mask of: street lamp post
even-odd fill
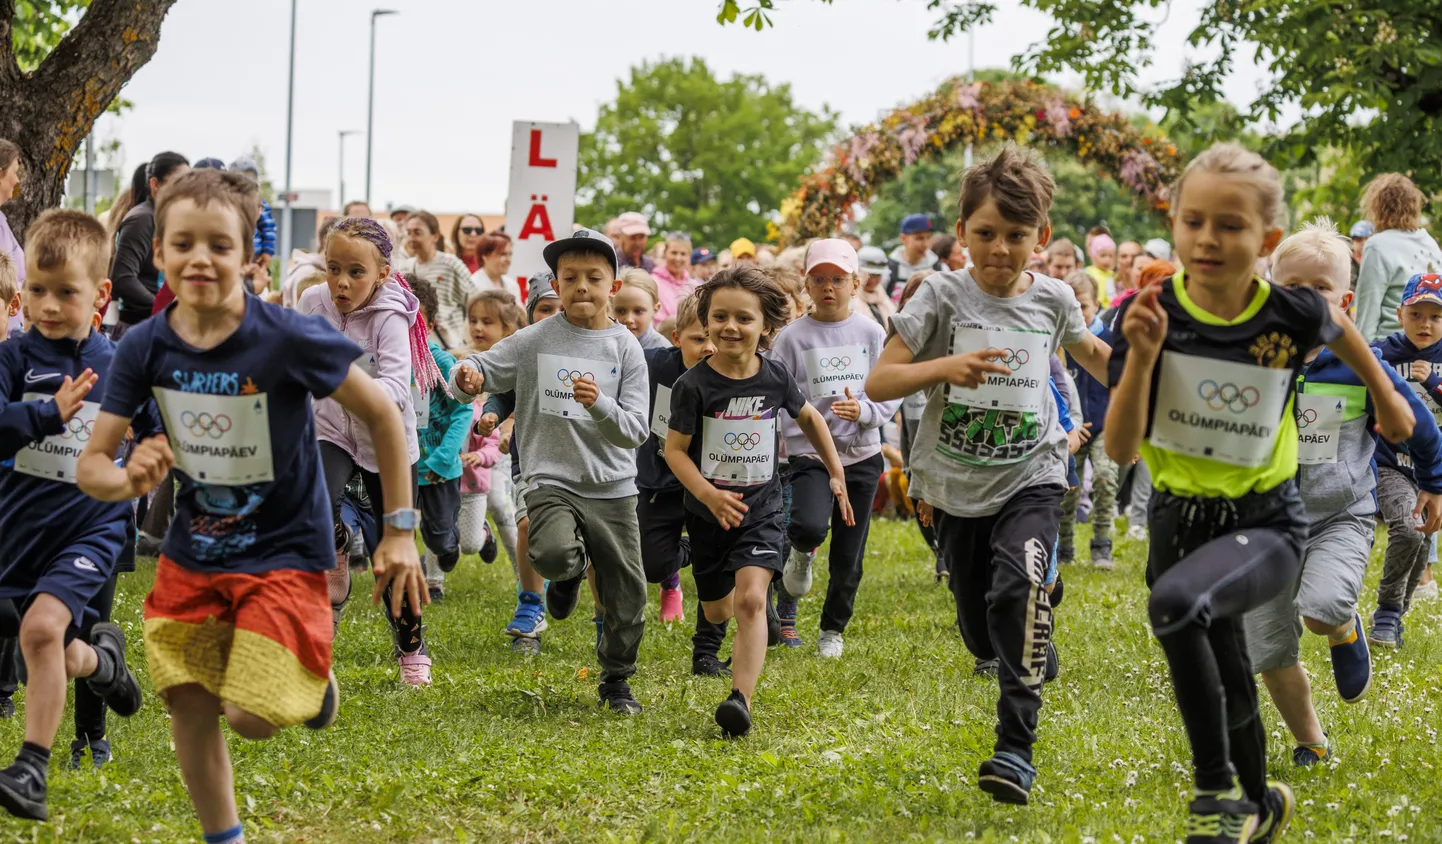
[[[339,144],[339,157],[338,172],[339,176],[338,211],[342,211],[347,203],[345,187],[345,138],[350,135],[358,134],[360,130],[338,130]]]
[[[291,0],[291,8],[287,108],[285,169],[285,182],[279,252],[275,257],[280,259],[282,275],[285,270],[285,262],[290,254],[292,239],[292,199],[293,195],[292,174],[294,83],[295,77],[295,56],[297,0]]]
[[[365,201],[371,203],[373,134],[375,71],[375,52],[376,22],[379,17],[397,14],[395,10],[381,9],[376,9],[371,12],[370,29],[370,53],[367,121]]]

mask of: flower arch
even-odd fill
[[[953,77],[920,101],[900,108],[833,147],[819,169],[803,177],[800,187],[781,204],[776,236],[784,244],[833,235],[852,212],[853,204],[868,202],[880,186],[896,178],[903,168],[918,160],[967,143],[1013,140],[1019,144],[1063,150],[1111,175],[1160,215],[1169,212],[1168,188],[1180,173],[1182,161],[1176,146],[1163,136],[1143,134],[1124,115],[1098,110],[1091,101],[1074,97],[1053,86],[1029,81],[973,82]]]

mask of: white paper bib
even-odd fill
[[[1162,353],[1150,442],[1155,446],[1186,455],[1205,458],[1244,467],[1259,467],[1270,461],[1280,418],[1286,401],[1291,370],[1269,368],[1167,351]]]
[[[47,437],[39,442],[29,444],[17,452],[14,458],[15,471],[32,476],[75,484],[76,466],[79,455],[89,441],[100,406],[98,402],[85,401],[60,434]],[[49,394],[25,393],[21,398],[24,402],[54,398]]]
[[[1442,427],[1442,408],[1428,392],[1423,384],[1409,380],[1407,382],[1424,406],[1428,408],[1431,412],[1435,423]]]
[[[418,385],[412,384],[411,390],[417,430],[428,429],[430,404],[429,400],[422,398]],[[445,389],[438,385],[434,389]]]
[[[982,329],[958,325],[954,330],[951,354],[956,355],[992,348],[1003,349],[1007,354],[997,361],[1012,370],[1010,376],[988,375],[986,381],[976,389],[948,385],[948,402],[977,408],[1037,412],[1043,410],[1043,403],[1050,400],[1048,393],[1050,334],[1000,329]]]
[[[727,486],[752,486],[764,484],[775,475],[776,419],[748,419],[730,420],[707,417],[702,420],[702,449],[700,471],[706,479],[719,482]]]
[[[1303,465],[1332,464],[1337,462],[1340,437],[1345,408],[1345,400],[1337,396],[1297,393],[1294,406],[1299,439],[1298,450],[1298,463]]]
[[[912,422],[919,423],[925,411],[928,399],[926,391],[921,391],[907,396],[903,401],[902,409],[903,419]]]
[[[236,396],[189,393],[157,387],[153,391],[165,422],[177,467],[199,483],[233,486],[266,483],[274,480],[273,458],[270,435],[267,394],[263,393]]]
[[[835,396],[844,396],[846,388],[850,388],[853,398],[863,393],[866,379],[872,365],[868,348],[863,345],[842,346],[804,350],[804,358],[810,399],[814,401],[823,398]]]
[[[671,413],[671,404],[672,388],[657,384],[656,389],[655,404],[651,420],[651,432],[664,444],[669,432],[669,420]]]
[[[617,364],[586,359],[545,354],[537,354],[538,378],[539,408],[542,413],[570,419],[590,421],[589,413],[574,397],[573,388],[574,382],[584,377],[595,381],[601,393],[615,398],[619,390],[619,368]]]

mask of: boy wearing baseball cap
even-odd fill
[[[711,249],[704,247],[699,247],[693,250],[691,257],[691,276],[698,284],[703,283],[716,273],[718,266],[717,256]]]
[[[619,289],[617,256],[611,239],[598,231],[582,229],[545,247],[544,257],[555,278],[551,283],[563,308],[562,318],[545,319],[460,362],[452,371],[452,390],[465,402],[483,392],[515,391],[518,446],[527,456],[521,467],[529,519],[528,556],[535,571],[548,579],[546,603],[549,616],[562,621],[574,611],[588,566],[593,566],[604,625],[597,653],[601,666],[600,702],[621,714],[639,714],[641,707],[628,688],[643,631],[646,590],[636,512],[637,496],[635,451],[648,438],[649,374],[641,347],[630,331],[610,318],[610,301]]]
[[[889,262],[890,273],[887,291],[894,301],[899,299],[901,291],[914,272],[927,269],[936,270],[946,269],[937,255],[929,248],[934,228],[930,219],[926,214],[912,214],[903,219],[900,227],[901,243],[890,255]]]

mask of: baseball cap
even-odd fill
[[[217,158],[210,157],[203,158],[193,164],[193,169],[200,170],[206,169],[223,170],[227,169],[224,162]]]
[[[258,167],[253,159],[247,156],[242,156],[231,163],[229,170],[239,173],[259,173]]]
[[[620,230],[623,236],[642,234],[650,236],[651,230],[644,216],[637,212],[627,212],[620,215],[617,219]]]
[[[886,272],[889,268],[887,256],[881,248],[873,246],[866,246],[857,252],[861,270],[869,274],[880,274]]]
[[[543,257],[552,274],[557,272],[559,258],[569,252],[579,250],[595,251],[605,256],[614,274],[618,272],[618,262],[614,245],[610,237],[591,229],[582,228],[575,231],[568,237],[553,241],[544,248]]]
[[[857,253],[850,243],[844,240],[833,238],[816,240],[809,246],[805,254],[805,273],[809,275],[816,267],[823,265],[834,265],[849,274],[855,273],[858,265]]]
[[[748,256],[753,258],[757,256],[757,250],[755,244],[750,240],[743,237],[732,242],[729,248],[733,258],[739,258]]]
[[[1354,224],[1350,230],[1350,238],[1357,239],[1369,238],[1375,234],[1375,226],[1371,221],[1363,220]]]
[[[695,266],[701,264],[716,260],[716,256],[709,248],[701,247],[693,250],[691,257],[691,265]]]
[[[1144,252],[1153,258],[1160,260],[1166,260],[1170,259],[1171,253],[1171,246],[1169,242],[1161,238],[1155,238],[1147,241],[1144,247]]]
[[[905,217],[901,223],[900,233],[904,235],[926,232],[931,232],[933,228],[930,218],[924,214],[913,214]]]
[[[391,207],[387,212],[387,215],[392,215],[398,213],[402,213],[411,214],[415,212],[414,208],[407,205],[402,204]]]
[[[1412,275],[1404,288],[1401,303],[1403,307],[1409,306],[1421,302],[1428,302],[1442,306],[1442,275],[1434,273]]]
[[[528,323],[534,321],[534,313],[540,301],[549,298],[558,298],[558,295],[552,287],[551,282],[554,278],[554,274],[546,270],[533,276],[528,280],[527,291],[527,299],[525,305]]]

